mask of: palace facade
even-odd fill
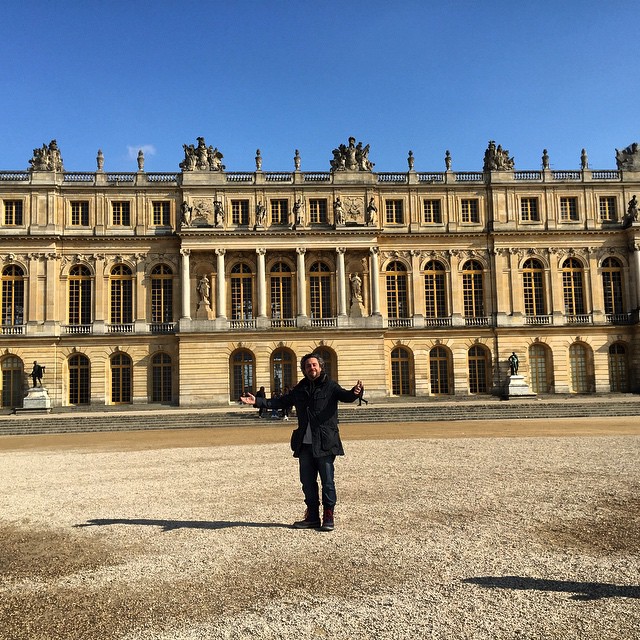
[[[304,172],[296,150],[292,171],[264,172],[258,150],[253,171],[227,171],[221,153],[200,139],[185,146],[179,173],[147,173],[141,151],[136,172],[108,172],[99,151],[96,172],[66,172],[56,141],[35,150],[28,171],[0,171],[0,267],[2,271],[2,319],[0,337],[3,407],[21,407],[34,360],[46,367],[43,382],[54,406],[168,403],[186,406],[222,405],[236,400],[246,390],[280,391],[298,381],[300,356],[312,351],[321,352],[333,377],[346,387],[363,378],[369,397],[414,396],[422,399],[503,394],[510,373],[508,357],[516,352],[521,374],[533,392],[540,394],[639,392],[640,384],[640,234],[635,195],[640,189],[640,151],[636,144],[616,153],[617,169],[592,170],[583,151],[580,170],[552,170],[545,150],[539,170],[519,171],[506,150],[490,141],[480,172],[455,172],[447,151],[444,172],[416,172],[411,151],[404,171],[376,174],[366,146],[351,138],[328,155],[329,171]]]

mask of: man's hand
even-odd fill
[[[356,384],[353,388],[353,392],[357,395],[360,395],[361,391],[362,393],[363,384],[361,380],[358,380]]]
[[[249,393],[245,396],[241,396],[240,399],[243,404],[251,405],[255,405],[256,401],[256,400],[255,396]]]

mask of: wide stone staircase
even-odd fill
[[[544,399],[502,401],[494,398],[452,401],[405,399],[384,400],[361,406],[345,404],[340,405],[340,422],[345,423],[385,423],[469,420],[498,420],[502,421],[570,417],[638,416],[640,421],[640,396],[622,395],[598,397],[588,396],[555,396]],[[277,422],[268,418],[259,419],[254,408],[242,406],[231,406],[203,409],[154,407],[125,409],[121,407],[84,411],[69,408],[55,410],[50,414],[21,414],[0,416],[0,435],[15,435],[172,429],[240,427],[266,425]],[[297,419],[293,416],[288,424],[294,426]]]

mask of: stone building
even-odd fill
[[[2,371],[2,407],[21,406],[33,360],[46,366],[43,382],[54,406],[168,403],[189,406],[225,404],[262,385],[274,392],[296,383],[300,356],[313,350],[322,353],[334,378],[347,387],[362,377],[370,397],[411,396],[425,399],[503,393],[510,373],[508,359],[513,351],[519,356],[519,373],[537,394],[638,392],[640,373],[640,225],[635,202],[640,186],[640,151],[635,144],[616,153],[617,169],[591,170],[584,151],[577,170],[552,170],[545,150],[539,170],[519,171],[506,150],[490,141],[478,172],[455,172],[448,151],[443,172],[416,172],[410,151],[407,170],[376,174],[367,146],[351,138],[328,154],[329,171],[302,172],[300,155],[296,150],[292,171],[265,172],[258,150],[253,171],[227,171],[221,152],[200,139],[185,148],[178,173],[147,173],[141,151],[136,172],[108,172],[99,151],[96,171],[66,172],[56,141],[35,150],[28,171],[0,171],[2,302],[0,364]]]

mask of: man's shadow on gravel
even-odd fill
[[[487,576],[464,579],[464,583],[476,584],[488,588],[495,588],[521,590],[530,590],[549,591],[573,594],[570,599],[586,601],[612,597],[640,598],[640,586],[622,586],[608,583],[590,582],[579,582],[556,580],[550,580],[518,576]]]
[[[149,519],[135,519],[116,518],[112,519],[90,519],[86,523],[73,525],[77,528],[95,526],[125,525],[158,527],[164,532],[180,529],[188,529],[217,530],[236,527],[259,528],[291,528],[290,525],[278,523],[267,523],[236,521],[205,521],[183,520]]]

